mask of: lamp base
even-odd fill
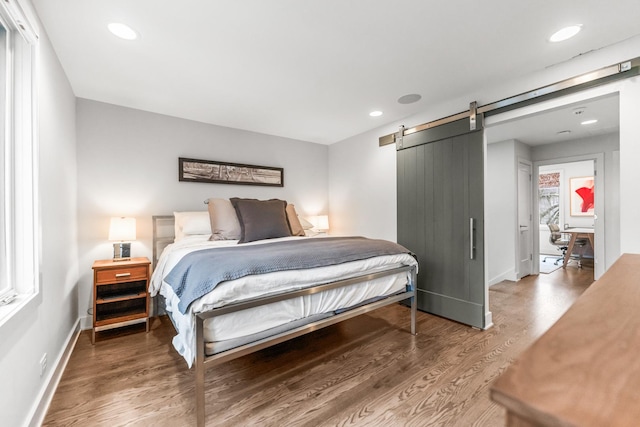
[[[131,247],[131,243],[126,243],[122,242],[113,244],[114,250],[114,256],[113,261],[123,261],[131,259],[131,253],[130,249]]]

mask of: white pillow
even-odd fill
[[[211,226],[208,211],[196,212],[174,212],[175,222],[175,242],[189,235],[212,235]]]

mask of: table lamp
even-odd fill
[[[310,222],[314,225],[314,229],[320,232],[327,232],[329,229],[328,215],[319,215],[318,216],[314,216],[310,218]]]
[[[131,244],[130,242],[136,239],[136,222],[135,218],[113,217],[110,222],[109,239],[111,241],[117,241],[113,244],[114,250],[114,256],[113,261],[121,261],[131,259]]]

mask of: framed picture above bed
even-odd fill
[[[252,185],[271,186],[284,187],[284,172],[283,168],[232,163],[184,158],[179,158],[179,181],[229,184]]]

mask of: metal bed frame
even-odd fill
[[[417,307],[416,296],[417,272],[415,266],[403,266],[306,288],[258,298],[228,305],[195,315],[196,333],[195,380],[197,426],[205,427],[205,388],[204,383],[206,367],[223,363],[277,344],[340,322],[391,304],[409,300],[411,319],[410,328],[412,336],[416,334],[416,317]],[[204,329],[205,320],[218,316],[276,302],[347,286],[399,273],[409,273],[409,281],[405,292],[394,294],[384,298],[287,331],[215,354],[207,356],[205,352]],[[154,262],[154,267],[162,249],[157,249],[159,243],[168,242],[168,237],[159,235],[158,221],[172,221],[172,216],[153,216]]]

